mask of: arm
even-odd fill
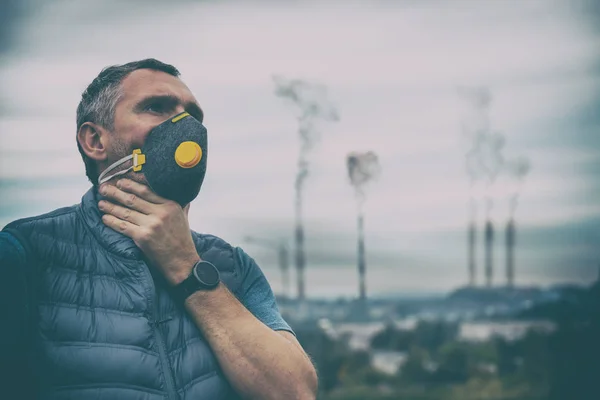
[[[239,302],[222,283],[216,290],[208,292],[198,292],[189,297],[186,303],[186,308],[206,337],[215,353],[225,374],[238,392],[246,398],[259,399],[314,399],[316,395],[317,377],[311,362],[287,324],[279,314],[272,291],[266,279],[254,261],[239,249],[236,250],[245,274]]]
[[[15,392],[15,398],[18,391],[23,395],[23,388],[18,388],[18,382],[22,382],[28,372],[27,355],[28,344],[24,340],[29,332],[27,306],[28,299],[25,263],[25,250],[14,236],[6,232],[0,232],[0,313],[2,317],[2,327],[0,331],[0,385],[4,394]]]
[[[237,299],[223,284],[211,292],[198,292],[186,299],[186,308],[207,339],[230,383],[244,399],[315,399],[317,387],[316,373],[309,359],[292,333],[283,331],[275,331],[264,324]],[[111,201],[101,200],[98,207],[105,213],[102,218],[106,225],[132,238],[145,255],[173,286],[188,277],[194,264],[200,259],[192,239],[187,218],[188,207],[184,208],[155,194],[147,186],[122,178],[116,186],[103,185],[99,192]],[[259,295],[261,277],[247,271],[244,283],[248,285],[245,293],[251,307],[253,295]]]

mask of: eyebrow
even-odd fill
[[[165,105],[170,106],[174,108],[181,103],[179,98],[175,96],[171,95],[152,95],[146,97],[142,99],[136,104],[134,108],[137,112],[141,112],[147,105],[154,103],[161,103]],[[194,102],[188,102],[184,104],[184,109],[191,115],[199,121],[203,123],[204,114],[201,108]]]

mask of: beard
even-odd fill
[[[133,150],[141,146],[134,146],[125,142],[121,139],[114,136],[114,140],[112,144],[112,149],[109,151],[107,165],[111,165],[119,160],[132,154]],[[132,170],[124,174],[115,177],[109,180],[108,183],[115,184],[120,179],[126,178],[145,185],[149,185],[148,184],[143,172],[135,172]],[[110,172],[110,175],[130,168],[133,164],[133,160],[129,160]]]

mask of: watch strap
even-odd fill
[[[215,266],[211,263],[204,260],[200,260],[193,266],[191,271],[188,277],[183,281],[177,285],[173,288],[175,295],[182,303],[190,296],[196,292],[200,290],[211,290],[218,286],[218,281],[216,285],[212,285],[210,286],[202,282],[197,278],[196,273],[196,268],[201,264],[207,264],[213,267],[218,275],[218,271]]]

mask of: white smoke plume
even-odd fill
[[[325,86],[298,79],[287,79],[280,76],[273,76],[273,80],[275,84],[275,95],[290,102],[297,107],[298,131],[300,142],[300,148],[295,186],[298,193],[302,192],[305,179],[308,177],[309,171],[308,153],[314,148],[320,137],[320,132],[317,127],[317,121],[339,121],[339,115],[338,111],[335,107],[328,99],[327,90]]]
[[[462,132],[462,141],[466,145],[465,156],[465,165],[467,174],[469,178],[471,191],[470,210],[471,218],[475,218],[476,211],[475,186],[480,183],[485,184],[486,214],[488,218],[493,205],[493,199],[490,191],[503,168],[505,160],[503,154],[505,139],[503,135],[492,130],[490,120],[489,112],[492,99],[492,95],[489,89],[485,87],[460,87],[457,91],[467,106],[462,118],[461,124]]]
[[[531,169],[531,163],[529,159],[525,157],[520,157],[507,161],[505,167],[506,172],[512,181],[509,202],[509,213],[511,219],[513,218],[517,208],[519,199],[525,179]]]

